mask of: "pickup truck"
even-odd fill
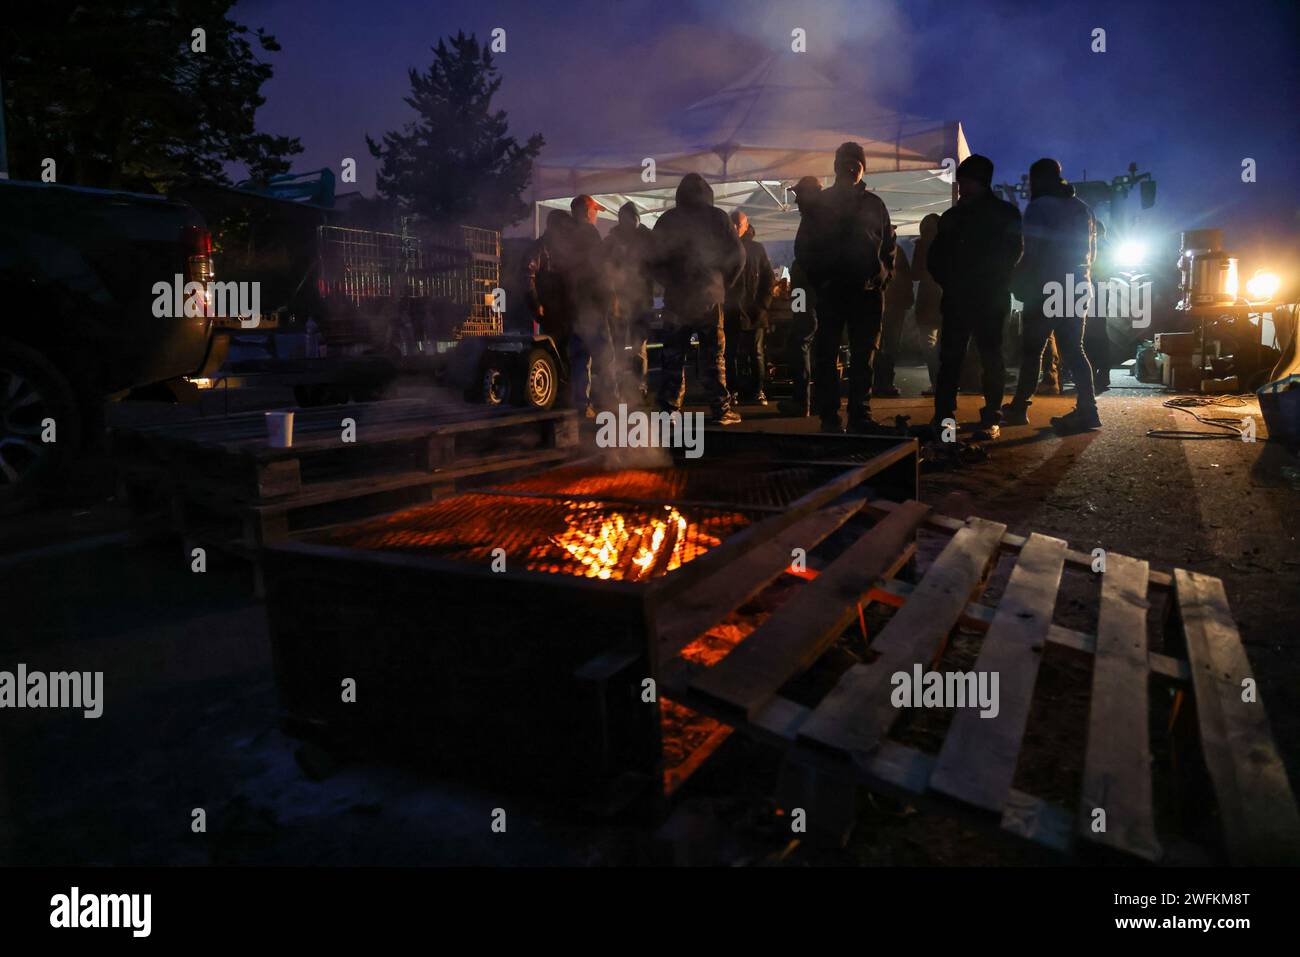
[[[98,426],[104,399],[181,376],[199,376],[221,358],[213,353],[212,318],[155,316],[155,283],[212,281],[210,235],[201,216],[189,204],[164,197],[96,189],[0,180],[0,420],[0,505],[41,488],[82,446]]]

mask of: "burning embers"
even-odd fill
[[[721,539],[700,530],[691,535],[690,523],[675,507],[665,505],[662,516],[652,516],[646,524],[631,524],[623,512],[606,510],[604,506],[594,502],[580,504],[565,518],[571,526],[552,540],[587,569],[586,576],[605,580],[616,576],[628,581],[639,581],[667,573],[719,544]],[[587,530],[598,525],[596,533]]]
[[[416,554],[490,567],[495,571],[525,570],[604,580],[643,582],[668,574],[718,546],[727,537],[751,524],[756,519],[745,511],[663,502],[607,501],[558,495],[469,492],[329,531],[320,537],[322,543],[345,547]]]

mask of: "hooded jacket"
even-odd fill
[[[745,263],[738,281],[728,289],[725,305],[729,320],[732,316],[739,321],[739,327],[745,331],[768,327],[768,313],[773,297],[775,274],[764,246],[755,240],[755,229],[750,225],[741,241],[745,251]]]
[[[930,275],[942,288],[941,310],[944,317],[971,310],[992,312],[1009,308],[1009,294],[1012,274],[1023,253],[1021,216],[1017,207],[988,191],[977,197],[963,200],[942,214],[937,235],[926,253],[926,267]]]
[[[795,242],[795,256],[814,285],[835,285],[879,289],[887,282],[893,260],[894,241],[888,211],[884,203],[862,183],[837,182],[810,201],[800,223]]]
[[[610,284],[621,314],[629,318],[646,313],[653,308],[653,280],[650,273],[653,253],[652,232],[640,222],[629,228],[620,223],[613,228],[604,240],[603,252]]]
[[[725,301],[726,291],[738,278],[744,265],[744,249],[727,214],[713,206],[713,190],[699,174],[691,173],[683,178],[676,191],[676,206],[661,215],[652,232],[654,244],[652,273],[664,286],[664,307],[682,323],[691,322]]]
[[[1072,274],[1076,285],[1089,282],[1090,269],[1096,253],[1096,224],[1090,208],[1076,196],[1074,186],[1061,181],[1055,188],[1033,198],[1026,208],[1023,221],[1024,243],[1024,257],[1016,271],[1013,287],[1018,299],[1027,302],[1043,298],[1046,294],[1043,287],[1050,282],[1064,283],[1066,274]]]

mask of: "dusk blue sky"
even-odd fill
[[[718,89],[772,51],[788,50],[791,26],[808,29],[809,55],[884,107],[934,119],[962,121],[972,149],[994,159],[998,181],[1014,181],[1036,157],[1060,157],[1070,178],[1111,178],[1135,161],[1159,181],[1159,201],[1144,225],[1154,232],[1215,225],[1224,227],[1228,246],[1251,260],[1300,261],[1300,59],[1300,5],[1293,2],[1120,2],[869,0],[798,3],[695,0],[434,2],[249,0],[234,10],[243,23],[267,28],[283,44],[258,122],[263,129],[300,137],[306,149],[296,168],[334,167],[347,155],[359,160],[361,190],[373,193],[374,169],[362,136],[378,136],[410,119],[404,96],[409,66],[427,67],[436,39],[462,28],[486,38],[494,26],[508,29],[509,50],[497,60],[505,82],[499,99],[518,137],[541,131],[555,154],[595,145],[620,127],[665,116]],[[1098,26],[1107,31],[1107,53],[1090,52],[1091,31]],[[1244,157],[1258,161],[1258,183],[1240,181]]]

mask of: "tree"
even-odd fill
[[[273,70],[257,54],[281,49],[273,37],[259,29],[254,32],[229,17],[232,0],[134,0],[125,4],[91,4],[44,0],[7,11],[0,35],[0,74],[5,100],[11,176],[20,179],[40,179],[43,158],[55,159],[58,183],[164,192],[185,181],[229,183],[226,163],[243,163],[253,179],[262,179],[289,169],[288,157],[303,151],[297,139],[257,132],[254,117],[265,101],[260,92]],[[203,30],[203,52],[196,51],[195,29]]]
[[[429,222],[441,225],[460,224],[499,228],[523,219],[529,207],[519,198],[531,180],[533,161],[545,143],[541,134],[534,134],[522,145],[508,133],[506,112],[491,110],[491,100],[502,84],[488,47],[480,47],[474,35],[460,32],[433,48],[434,60],[426,73],[409,70],[411,94],[403,99],[419,116],[400,131],[387,132],[378,143],[366,136],[371,154],[381,161],[377,177],[378,192]]]

